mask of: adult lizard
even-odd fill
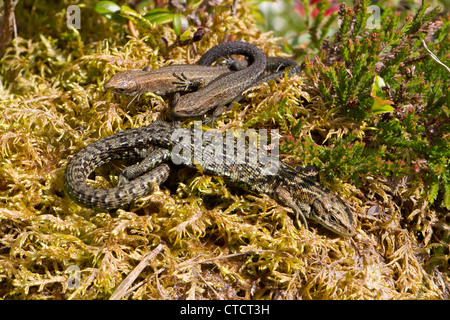
[[[226,181],[237,185],[245,190],[258,194],[264,193],[276,199],[293,210],[297,219],[307,226],[306,218],[310,219],[339,235],[348,237],[355,235],[355,221],[352,213],[340,198],[306,175],[292,168],[283,162],[270,162],[266,164],[244,162],[228,161],[230,156],[225,150],[232,149],[234,155],[245,153],[249,155],[249,144],[222,139],[223,145],[214,140],[203,139],[201,146],[194,144],[191,138],[197,134],[191,129],[180,129],[163,122],[155,122],[149,126],[123,131],[96,141],[84,148],[71,159],[65,171],[64,180],[65,187],[70,197],[78,203],[86,207],[108,209],[123,207],[143,196],[152,192],[154,185],[162,183],[168,176],[171,167],[166,163],[168,159],[174,160],[174,147],[194,153],[198,150],[202,151],[202,157],[199,163],[205,173],[224,177]],[[142,161],[123,170],[119,186],[107,189],[94,188],[87,183],[88,176],[97,168],[111,161],[121,159],[134,159]],[[184,163],[197,169],[195,161]],[[214,155],[204,150],[215,150]],[[221,156],[223,161],[218,161]]]

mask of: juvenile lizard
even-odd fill
[[[255,86],[263,82],[267,82],[271,80],[277,81],[278,78],[286,75],[288,77],[301,72],[301,66],[299,65],[293,60],[287,58],[277,57],[267,57],[267,62],[265,72],[259,78],[255,80],[253,84],[247,88]],[[206,119],[206,122],[210,122],[213,121],[221,114],[231,106],[231,104],[225,105],[221,103],[217,103],[217,105],[212,112],[211,117]],[[237,96],[231,101],[239,102],[243,97],[243,92],[247,89],[245,89]],[[201,115],[204,116],[203,111],[198,114],[193,113],[189,116],[194,117]],[[208,99],[208,96],[205,96],[206,100]],[[226,75],[219,78],[225,77]],[[176,116],[173,118],[177,118]]]
[[[223,139],[223,145],[214,144],[214,140],[203,139],[201,147],[192,143],[193,131],[182,131],[191,138],[178,140],[173,138],[174,133],[179,133],[175,127],[163,122],[156,122],[148,126],[124,131],[111,136],[98,140],[87,146],[71,159],[65,171],[64,180],[65,187],[70,197],[83,206],[94,208],[110,209],[122,207],[143,196],[152,192],[154,185],[162,183],[168,176],[170,168],[166,161],[174,158],[172,151],[178,147],[193,153],[202,149],[202,157],[200,164],[205,173],[224,177],[226,181],[237,185],[245,190],[258,194],[264,193],[276,199],[293,210],[297,218],[307,227],[306,218],[313,220],[328,229],[342,236],[353,236],[355,232],[355,221],[352,213],[340,198],[306,175],[279,161],[278,171],[274,173],[272,165],[251,164],[247,161],[242,163],[228,162],[225,158],[230,156],[224,151],[231,147],[227,143],[233,143],[234,156],[248,151],[248,143],[241,144]],[[120,186],[104,189],[95,188],[88,185],[87,178],[97,168],[113,160],[133,158],[142,162],[125,169],[122,174]],[[209,154],[204,150],[216,150],[216,155]],[[195,162],[185,164],[197,168]],[[217,156],[222,157],[223,161],[217,161]]]
[[[246,42],[237,41],[223,43],[216,46],[207,51],[198,62],[201,66],[211,64],[219,58],[237,54],[245,55],[248,59],[249,66],[242,70],[227,73],[217,78],[201,89],[180,97],[173,107],[173,114],[174,118],[182,118],[198,116],[203,116],[209,111],[241,99],[241,93],[256,83],[262,77],[267,65],[267,60],[265,55],[259,47]]]
[[[129,105],[137,98],[144,93],[148,92],[152,92],[159,95],[165,95],[180,92],[187,92],[197,90],[206,85],[218,77],[226,73],[231,72],[230,66],[205,66],[193,64],[173,64],[175,65],[164,66],[155,70],[151,70],[148,68],[127,70],[116,73],[105,85],[105,90],[111,89],[114,93],[132,96]]]

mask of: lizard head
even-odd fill
[[[344,202],[337,196],[333,195],[328,197],[318,197],[312,202],[310,216],[309,218],[320,224],[326,228],[342,236],[349,237],[353,236],[356,232],[355,227],[355,221],[353,214]]]
[[[139,70],[127,70],[120,72],[116,73],[110,80],[108,80],[104,86],[105,90],[111,89],[114,93],[133,96],[137,93],[138,89],[138,85],[135,80],[143,71]]]

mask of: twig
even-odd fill
[[[120,300],[125,294],[129,293],[128,289],[135,280],[152,259],[154,259],[163,249],[165,245],[162,241],[154,250],[147,254],[133,270],[122,282],[116,290],[111,296],[108,300]]]
[[[191,269],[196,273],[196,275],[202,279],[205,284],[209,287],[220,300],[224,300],[224,298],[212,287],[200,273],[201,272],[198,272],[195,268]]]
[[[276,252],[272,250],[270,250],[250,249],[248,250],[243,252],[226,255],[211,258],[198,261],[192,262],[190,260],[179,264],[176,269],[179,269],[186,266],[191,266],[195,264],[198,264],[209,263],[215,260],[226,259],[238,256],[254,253],[271,252]]]
[[[425,48],[429,53],[433,60],[434,60],[441,65],[449,72],[450,72],[450,68],[440,61],[434,54],[434,53],[429,50],[424,40],[422,40],[422,42]]]

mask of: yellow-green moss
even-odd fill
[[[148,96],[126,109],[128,99],[103,91],[103,85],[115,72],[151,65],[153,69],[176,60],[177,63],[194,63],[206,50],[232,34],[235,40],[246,40],[259,46],[269,55],[282,55],[277,44],[284,42],[256,29],[247,4],[238,8],[236,18],[230,18],[228,5],[219,7],[203,40],[193,45],[166,49],[160,38],[165,37],[171,45],[176,40],[172,29],[167,25],[156,27],[146,34],[143,27],[139,38],[124,37],[125,29],[94,15],[88,4],[86,9],[92,16],[83,16],[87,30],[80,30],[81,48],[76,36],[67,30],[61,35],[54,29],[39,36],[16,39],[1,61],[2,86],[0,93],[0,297],[5,299],[108,299],[125,278],[147,254],[163,241],[163,248],[133,284],[141,284],[124,297],[129,299],[438,299],[448,294],[448,275],[436,269],[431,275],[425,271],[423,261],[436,241],[431,229],[437,220],[435,209],[428,205],[420,185],[405,185],[400,180],[394,190],[405,198],[414,200],[426,235],[422,243],[416,238],[416,230],[404,228],[401,203],[386,194],[393,181],[370,175],[360,182],[360,190],[349,181],[324,182],[335,192],[339,193],[358,218],[358,235],[350,239],[332,236],[313,226],[309,230],[297,227],[289,215],[290,210],[266,196],[249,195],[226,185],[221,178],[206,176],[186,168],[176,174],[170,188],[165,186],[136,202],[131,210],[118,210],[111,213],[94,211],[74,204],[63,190],[63,173],[69,158],[91,142],[119,131],[151,124],[154,120],[169,120],[168,103],[163,98]],[[299,137],[310,137],[312,128],[327,140],[331,136],[341,137],[350,131],[363,132],[364,123],[355,123],[325,108],[311,80],[302,75],[250,89],[246,99],[218,119],[217,128],[279,127],[283,124],[293,127],[301,118],[304,122]],[[81,269],[81,285],[75,290],[68,288],[69,275],[65,272],[71,265]],[[292,164],[305,161],[291,154],[282,154],[282,158]],[[97,181],[99,185],[108,186],[110,177]],[[282,100],[288,112],[282,114],[279,109]]]

